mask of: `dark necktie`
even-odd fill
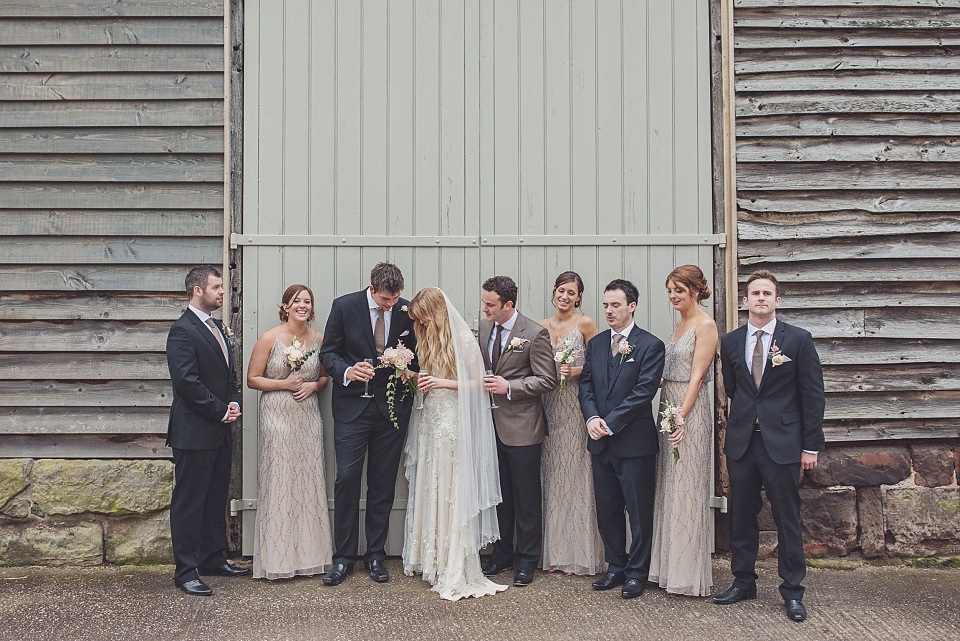
[[[495,373],[500,359],[502,348],[502,334],[503,326],[500,324],[496,324],[496,332],[491,357],[491,368]]]
[[[763,373],[764,359],[762,340],[764,334],[764,330],[759,330],[755,333],[756,343],[753,352],[751,370],[756,389],[759,389],[761,382]]]
[[[385,325],[384,312],[383,308],[378,307],[374,333],[375,344],[375,348],[378,356],[383,354],[385,349]]]

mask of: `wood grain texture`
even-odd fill
[[[178,73],[46,73],[0,74],[0,100],[11,101],[76,100],[210,99],[223,98],[223,73],[185,72]]]
[[[0,153],[47,154],[223,154],[223,127],[141,127],[92,127],[0,128]]]
[[[145,381],[131,380],[80,382],[76,381],[64,382],[53,380],[29,380],[27,381],[0,381],[0,406],[13,407],[23,406],[46,407],[61,407],[65,405],[75,407],[143,407],[147,406],[168,407],[172,401],[172,389],[169,381]]]
[[[223,126],[224,118],[222,100],[198,100],[182,99],[160,100],[97,100],[71,101],[68,109],[63,108],[65,103],[46,101],[16,101],[0,102],[0,123],[4,127],[44,128],[55,127],[180,127]]]
[[[18,182],[0,183],[0,201],[6,207],[17,209],[22,208],[51,209],[55,208],[100,209],[153,209],[166,208],[182,210],[188,208],[208,209],[221,208],[223,204],[223,183],[152,183]]]
[[[33,319],[56,320],[176,320],[187,307],[186,295],[176,296],[152,295],[139,292],[133,295],[107,294],[74,294],[0,293],[0,320],[29,320]]]
[[[875,365],[850,364],[829,366],[824,367],[824,383],[826,392],[862,392],[960,390],[960,364],[902,364],[881,366]]]
[[[742,138],[737,145],[737,163],[832,162],[960,162],[960,137],[942,138],[891,138],[869,137],[835,138],[824,137],[820,138]]]
[[[45,379],[98,381],[103,380],[169,380],[169,373],[165,353],[113,353],[91,352],[14,352],[0,354],[0,381]]]
[[[184,292],[184,279],[192,264],[180,265],[118,265],[114,266],[94,265],[80,267],[73,265],[48,265],[14,266],[0,264],[0,276],[3,280],[3,289],[7,291],[21,291],[30,292],[55,291],[179,292]]]
[[[223,68],[223,47],[218,45],[200,46],[167,45],[135,46],[110,46],[96,45],[79,47],[73,46],[0,46],[0,73],[124,72],[178,72],[215,71]]]
[[[902,419],[894,420],[872,419],[864,421],[860,420],[838,420],[828,421],[824,426],[824,432],[827,442],[835,443],[846,442],[879,442],[900,440],[955,439],[960,435],[960,430],[954,418],[942,419],[932,418],[928,419]]]
[[[82,17],[121,16],[128,17],[151,16],[223,16],[223,0],[137,0],[132,2],[113,0],[3,0],[3,15],[10,17]]]
[[[738,50],[759,49],[821,48],[845,47],[849,48],[868,47],[920,47],[960,45],[960,31],[945,29],[940,30],[922,29],[894,29],[876,28],[870,29],[792,28],[760,28],[738,29],[735,35],[735,45]]]
[[[172,458],[172,450],[164,445],[165,436],[158,434],[111,434],[107,435],[91,434],[64,435],[55,433],[57,422],[51,420],[43,434],[17,435],[0,435],[0,449],[7,457],[86,459],[121,458],[127,459]]]
[[[0,208],[0,236],[161,236],[173,233],[183,237],[221,237],[223,232],[223,211],[218,209],[202,210],[102,210],[80,209],[46,209],[42,210],[22,209],[12,210]]]
[[[960,232],[960,217],[945,213],[909,214],[877,214],[853,210],[837,212],[769,213],[738,212],[738,233],[741,240],[771,240],[870,237],[888,235],[936,234]]]
[[[8,264],[58,264],[66,262],[78,265],[89,264],[101,265],[120,264],[159,264],[216,263],[222,255],[223,242],[221,238],[159,237],[60,237],[42,236],[34,237],[7,237],[4,242],[4,262]]]
[[[140,408],[132,407],[112,408],[78,407],[0,407],[0,435],[38,435],[60,434],[67,435],[90,434],[107,435],[111,434],[124,435],[166,435],[169,418],[169,410],[164,407],[148,407]]]
[[[775,91],[741,94],[735,100],[737,117],[807,114],[875,114],[880,111],[889,114],[927,113],[932,114],[954,113],[960,110],[960,92],[934,91],[912,92],[839,92],[833,91],[801,92]],[[925,133],[932,135],[940,135],[940,127],[934,122],[934,127]],[[847,123],[844,128],[838,129],[838,133],[843,133],[855,125]],[[915,128],[923,125],[913,124]]]
[[[134,352],[156,352],[165,350],[167,334],[172,322],[77,321],[69,322],[56,322],[34,321],[24,322],[0,321],[0,352],[11,352],[22,353],[32,345],[47,346],[59,346],[77,351]]]
[[[47,17],[33,18],[10,18],[4,14],[0,21],[0,31],[4,36],[4,45],[23,45],[27,46],[54,45],[219,45],[223,44],[223,20],[214,17],[188,18],[145,18],[123,17],[85,18],[63,17],[53,20]]]
[[[91,183],[104,182],[175,182],[186,183],[223,181],[223,162],[221,154],[194,155],[168,154],[75,154],[52,156],[48,154],[0,154],[0,182],[9,181],[13,182],[26,181],[75,182],[81,180]]]

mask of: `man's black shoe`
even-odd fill
[[[807,616],[807,611],[801,601],[793,599],[794,600],[786,600],[785,605],[788,618],[796,622],[801,622],[805,620]]]
[[[603,577],[592,583],[592,589],[599,591],[608,590],[623,584],[625,581],[625,576],[623,572],[608,572]]]
[[[532,570],[517,570],[514,579],[513,584],[514,586],[523,587],[531,584],[533,579],[533,574]]]
[[[343,563],[336,563],[333,567],[323,578],[323,584],[330,586],[335,586],[340,584],[345,580],[348,575],[352,574],[354,566]]]
[[[194,579],[181,584],[177,584],[177,587],[187,594],[193,596],[208,596],[212,595],[212,589],[199,579]]]
[[[756,598],[756,586],[749,589],[739,587],[735,585],[726,591],[711,598],[714,604],[727,605],[736,603],[745,600],[752,600]]]
[[[384,565],[382,560],[373,560],[365,563],[366,568],[371,579],[379,583],[384,583],[389,581],[389,574]]]
[[[488,565],[482,568],[482,573],[486,576],[492,576],[496,575],[505,570],[512,568],[512,564],[507,563],[501,564],[493,562]]]
[[[636,598],[643,594],[645,586],[645,582],[640,579],[634,578],[630,578],[625,581],[621,590],[621,594],[624,599]]]
[[[198,573],[202,576],[245,576],[251,574],[251,570],[246,568],[237,568],[225,562],[221,565],[214,568],[198,568]]]

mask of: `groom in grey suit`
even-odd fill
[[[533,572],[540,558],[542,538],[541,450],[546,430],[546,420],[540,397],[557,386],[558,376],[548,330],[516,311],[517,285],[507,276],[494,276],[483,284],[482,296],[485,319],[479,325],[479,340],[487,371],[491,369],[495,375],[486,379],[485,386],[494,396],[498,408],[493,410],[503,500],[497,508],[501,539],[494,544],[492,562],[482,569],[485,575],[492,576],[510,567],[515,567],[514,586],[525,586],[532,582]]]

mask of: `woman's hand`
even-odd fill
[[[294,371],[284,380],[284,389],[294,392],[300,390],[303,384],[303,378],[300,372]]]
[[[417,385],[420,392],[425,393],[435,389],[441,388],[441,379],[433,376],[426,375],[418,377]]]
[[[311,382],[303,382],[300,388],[293,392],[293,398],[298,402],[302,402],[318,391],[318,386],[316,381]]]
[[[683,441],[685,430],[683,414],[682,409],[678,415],[678,420],[673,433],[668,435],[668,439],[673,446],[677,446]]]
[[[567,378],[571,377],[572,373],[572,367],[568,364],[560,364],[558,368],[559,374]]]

